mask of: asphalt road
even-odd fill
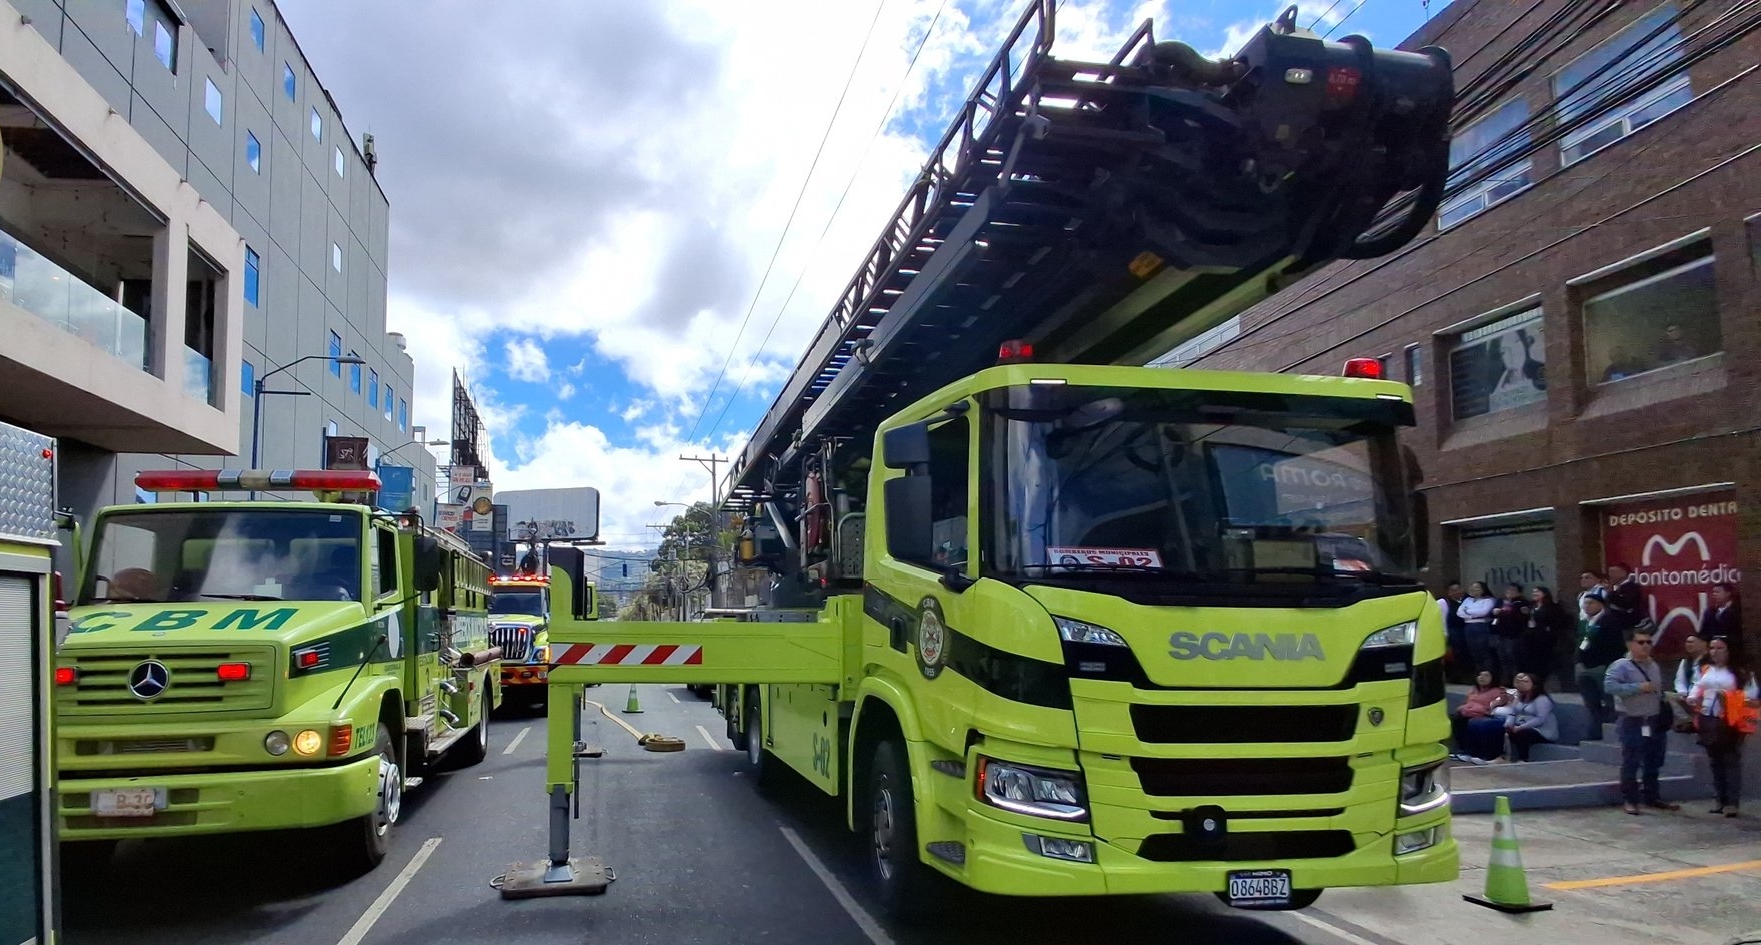
[[[676,687],[640,686],[642,715],[621,715],[637,728],[685,738],[687,751],[645,753],[624,730],[589,708],[586,738],[607,748],[605,758],[583,762],[582,819],[574,822],[574,854],[600,856],[618,877],[603,896],[507,901],[490,884],[513,863],[539,859],[546,849],[543,765],[545,720],[514,715],[492,722],[490,758],[475,767],[440,776],[407,795],[391,853],[379,868],[359,878],[339,877],[309,835],[286,834],[125,843],[105,874],[62,877],[65,941],[71,945],[232,945],[481,945],[488,942],[737,945],[970,945],[975,935],[1010,942],[1179,941],[1184,945],[1388,945],[1390,939],[1316,915],[1235,913],[1208,896],[1098,900],[1007,900],[959,892],[941,922],[913,929],[885,922],[866,893],[864,847],[843,825],[841,806],[801,781],[762,796],[744,779],[744,757],[725,742],[722,720],[708,704]],[[589,689],[589,698],[622,709],[626,688]]]

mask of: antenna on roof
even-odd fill
[[[363,133],[363,156],[370,175],[374,174],[378,159],[376,153],[374,136],[370,133]]]

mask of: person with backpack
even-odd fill
[[[1733,818],[1738,816],[1741,793],[1741,746],[1747,735],[1755,732],[1757,707],[1761,705],[1761,693],[1754,673],[1735,659],[1728,639],[1719,635],[1708,641],[1706,654],[1701,660],[1700,672],[1685,701],[1694,712],[1699,743],[1706,749],[1712,770],[1716,801],[1711,813]]]

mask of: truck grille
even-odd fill
[[[1336,794],[1350,790],[1354,773],[1347,757],[1244,759],[1166,759],[1141,757],[1131,759],[1131,766],[1138,775],[1145,794],[1157,797],[1258,796],[1271,795]]]
[[[1184,834],[1168,834],[1152,836],[1143,841],[1138,854],[1141,858],[1157,862],[1238,861],[1332,858],[1352,853],[1356,846],[1353,834],[1346,830],[1311,830],[1305,831],[1245,832],[1229,831],[1216,841],[1207,841],[1197,836]]]
[[[145,649],[126,652],[69,651],[60,664],[76,667],[78,675],[76,683],[54,687],[55,712],[68,717],[128,714],[133,716],[212,711],[259,711],[271,708],[274,696],[274,681],[280,666],[272,647],[226,649]],[[130,675],[147,661],[156,661],[165,667],[165,688],[150,700],[138,697],[130,688]],[[245,662],[251,665],[251,679],[223,683],[216,674],[221,663]]]
[[[517,625],[492,625],[489,632],[490,645],[501,647],[503,659],[509,661],[522,661],[528,658],[531,652],[532,630],[528,627]]]
[[[1154,744],[1231,744],[1340,742],[1352,739],[1359,711],[1356,705],[1270,706],[1154,705],[1134,704],[1129,708],[1138,740]]]

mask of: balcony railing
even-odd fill
[[[213,403],[213,388],[211,359],[186,346],[183,350],[185,368],[184,377],[184,393],[190,398],[208,404]]]
[[[146,320],[7,234],[0,232],[0,298],[59,326],[139,369],[147,370]]]

